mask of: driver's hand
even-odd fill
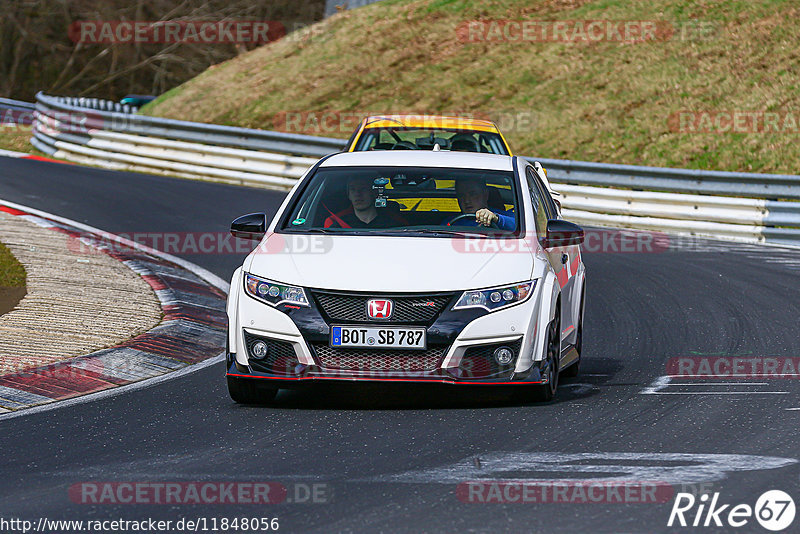
[[[477,211],[475,215],[478,223],[483,226],[489,226],[498,221],[500,217],[487,208],[484,208]]]

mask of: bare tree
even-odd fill
[[[211,66],[262,44],[257,42],[238,43],[156,42],[105,43],[76,41],[69,31],[80,21],[134,22],[243,21],[274,21],[290,29],[320,20],[324,11],[324,0],[147,0],[128,1],[118,0],[0,0],[0,95],[29,101],[37,91],[42,90],[55,94],[78,96],[88,95],[113,99],[132,93],[159,94],[186,81]]]

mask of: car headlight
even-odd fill
[[[282,284],[254,276],[250,274],[245,274],[244,280],[246,292],[251,296],[268,304],[275,306],[284,303],[307,307],[309,303],[303,288],[299,287]]]
[[[505,307],[523,302],[528,299],[533,292],[537,280],[511,285],[486,289],[465,291],[452,309],[481,308],[491,312]]]

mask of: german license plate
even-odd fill
[[[387,348],[426,349],[426,328],[406,327],[384,327],[362,326],[333,326],[331,330],[330,346],[335,347],[370,348]]]

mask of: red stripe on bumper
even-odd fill
[[[542,384],[542,381],[527,381],[487,382],[477,382],[442,379],[426,379],[388,378],[346,377],[331,377],[323,376],[301,377],[277,377],[259,376],[231,373],[227,373],[227,376],[231,376],[258,379],[296,381],[321,380],[363,381],[399,382],[434,383],[440,383],[456,385],[482,385],[486,386],[495,385],[523,385]]]

